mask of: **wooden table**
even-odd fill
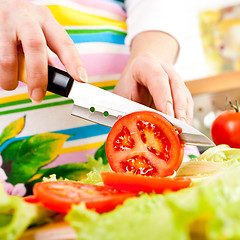
[[[186,82],[186,85],[189,89],[192,95],[193,96],[208,93],[212,93],[217,92],[226,91],[239,88],[240,90],[240,71],[233,71],[235,72],[231,72],[220,74],[222,75],[213,76],[201,79],[198,79]]]

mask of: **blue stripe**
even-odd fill
[[[74,42],[75,43],[93,42],[104,42],[111,43],[120,44],[124,45],[125,36],[120,34],[111,33],[107,32],[103,32],[103,33],[84,34],[71,34],[69,35]]]
[[[67,141],[72,141],[87,138],[102,135],[108,134],[110,130],[110,128],[102,125],[97,124],[86,126],[85,126],[77,128],[67,129],[53,132],[55,133],[59,133],[68,135],[72,135],[71,136]]]
[[[104,135],[108,134],[111,128],[99,124],[96,124],[92,125],[75,128],[68,129],[57,131],[52,132],[55,133],[59,133],[64,134],[72,136],[66,140],[68,141],[71,141],[83,139],[96,136]],[[19,140],[23,140],[31,136],[26,136],[24,137],[16,137],[8,140],[0,146],[0,152],[2,152],[5,147],[11,143]]]

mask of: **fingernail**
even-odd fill
[[[34,104],[38,104],[41,103],[41,102],[44,97],[44,90],[41,88],[36,88],[32,90],[31,95],[30,97],[32,101]]]
[[[167,115],[174,116],[174,112],[172,103],[171,102],[167,102],[166,111]]]
[[[80,68],[79,71],[79,76],[80,80],[84,82],[88,82],[88,77],[85,69],[84,68]]]

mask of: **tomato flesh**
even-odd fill
[[[122,162],[122,168],[123,168],[125,172],[130,172],[135,174],[139,174],[148,176],[152,176],[156,170],[155,167],[151,166],[151,165],[150,161],[145,158],[146,157],[141,156],[137,155],[139,156],[135,156]]]
[[[126,115],[118,120],[111,129],[106,142],[106,154],[110,165],[113,170],[117,172],[122,172],[131,173],[149,176],[167,176],[172,174],[180,167],[183,157],[183,145],[180,140],[178,130],[174,127],[162,116],[154,112],[144,111],[136,112]]]
[[[70,210],[72,205],[81,203],[81,202],[85,204],[87,208],[91,209],[95,209],[96,212],[100,213],[109,211],[113,209],[118,205],[123,203],[126,198],[132,197],[137,195],[132,193],[119,192],[109,187],[93,185],[94,184],[83,184],[78,182],[70,181],[54,181],[51,182],[36,183],[33,188],[33,192],[36,199],[44,205],[47,208],[60,213],[66,213]]]
[[[29,203],[37,203],[40,201],[33,195],[29,195],[24,197],[24,201],[28,202]]]
[[[191,179],[189,178],[177,178],[155,177],[150,177],[138,175],[127,173],[104,172],[100,174],[105,185],[113,188],[119,191],[124,191],[136,193],[143,192],[150,193],[154,193],[152,192],[159,194],[163,193],[167,191],[176,191],[189,187],[191,184]]]

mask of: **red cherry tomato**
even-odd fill
[[[222,144],[226,144],[233,148],[240,148],[240,112],[237,112],[233,110],[228,110],[230,111],[225,111],[220,114],[214,121],[211,128],[211,135],[213,142],[217,145]]]
[[[160,194],[166,191],[177,191],[181,189],[189,187],[191,183],[191,179],[189,178],[177,178],[155,177],[150,177],[144,176],[128,173],[103,172],[101,175],[103,182],[106,186],[109,186],[114,188],[117,190],[131,192],[136,193],[143,192],[150,193],[154,192]]]
[[[183,145],[180,140],[178,131],[163,117],[155,112],[145,111],[136,112],[126,115],[118,120],[111,129],[106,141],[106,154],[111,168],[116,172],[124,173],[127,172],[149,176],[163,177],[165,176],[172,175],[181,165],[183,158]]]
[[[123,203],[126,198],[132,197],[137,195],[133,193],[119,192],[111,188],[103,186],[99,186],[91,184],[83,184],[78,182],[70,181],[53,181],[51,182],[46,182],[36,183],[33,188],[34,195],[38,201],[42,203],[45,207],[54,211],[62,213],[66,213],[70,210],[72,205],[80,203],[85,203],[86,207],[90,209],[94,209],[99,213],[105,212],[109,211],[113,209],[118,205]]]

